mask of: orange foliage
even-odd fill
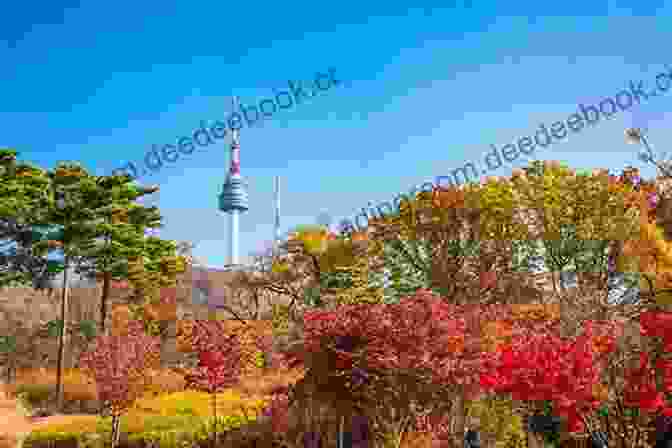
[[[272,322],[264,320],[253,321],[249,320],[244,323],[236,320],[229,320],[219,321],[213,320],[212,322],[223,327],[226,334],[237,334],[242,345],[244,362],[243,374],[249,374],[260,370],[255,364],[255,357],[258,352],[258,348],[257,341],[262,338],[268,338],[272,337]],[[188,352],[193,351],[193,340],[195,323],[191,320],[178,320],[177,325],[177,347],[180,352]]]
[[[554,321],[560,319],[560,308],[559,304],[516,304],[511,306],[514,319],[524,321]]]
[[[433,195],[432,201],[434,206],[441,209],[459,208],[465,206],[465,191],[452,186],[451,187],[435,189]]]
[[[122,335],[127,334],[128,328],[128,323],[133,319],[132,314],[128,305],[118,304],[112,305],[112,322],[111,331],[112,335]]]

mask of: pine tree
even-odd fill
[[[41,219],[47,210],[47,197],[45,193],[50,182],[46,171],[25,163],[17,163],[16,157],[18,153],[14,150],[0,149],[0,286],[22,286],[29,285],[39,290],[49,288],[50,282],[60,270],[57,263],[51,262],[33,249],[33,242],[45,239],[47,232],[54,229],[47,227],[34,224]]]

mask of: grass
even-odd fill
[[[212,421],[212,403],[210,395],[204,392],[182,390],[184,385],[173,371],[166,369],[154,372],[155,381],[146,394],[121,418],[121,432],[135,436],[156,435],[171,433],[195,434],[202,431],[203,425],[210,425]],[[249,376],[243,378],[238,386],[217,395],[217,415],[221,418],[226,416],[226,421],[222,424],[221,429],[231,429],[239,426],[247,421],[254,421],[264,404],[267,397],[279,388],[283,388],[301,378],[301,372],[291,372]],[[67,421],[43,425],[33,431],[29,439],[35,440],[56,437],[58,433],[71,435],[96,434],[107,435],[111,430],[111,418],[105,418],[95,415],[68,416]],[[18,371],[15,383],[7,387],[10,397],[18,391],[32,388],[37,391],[44,390],[45,386],[55,387],[55,372],[41,369]],[[93,399],[97,398],[94,382],[79,371],[69,370],[64,377],[64,389],[66,400]]]

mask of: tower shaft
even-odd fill
[[[230,149],[230,164],[227,177],[223,185],[222,192],[219,196],[219,210],[230,215],[230,222],[228,243],[229,245],[228,257],[229,264],[234,265],[239,264],[239,223],[240,215],[248,210],[248,197],[245,184],[240,171],[241,166],[240,161],[240,147],[238,130],[232,130],[232,143]],[[233,101],[234,110],[237,107],[238,101],[234,96]]]
[[[239,223],[240,213],[235,210],[230,213],[229,249],[229,264],[234,265],[239,264]]]

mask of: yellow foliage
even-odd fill
[[[122,430],[130,434],[138,434],[158,426],[165,428],[197,430],[199,421],[204,422],[213,415],[211,396],[205,392],[187,391],[154,397],[146,396],[136,401],[135,406],[121,417]],[[244,398],[232,391],[217,394],[217,417],[243,417],[242,421],[246,416],[253,421],[266,403],[262,399]],[[44,425],[35,432],[52,434],[59,433],[81,434],[88,433],[95,433],[105,426],[109,427],[109,418],[104,420],[96,416],[73,416],[66,421]]]
[[[33,431],[37,433],[61,433],[88,434],[95,433],[100,421],[100,417],[94,415],[88,416],[89,415],[84,416],[72,415],[74,416],[69,416],[67,421],[56,422],[45,425],[41,425],[38,429]]]
[[[302,245],[305,252],[312,255],[316,255],[324,253],[327,249],[328,243],[331,238],[329,231],[323,227],[317,227],[313,228],[308,228],[302,229],[296,232],[292,239],[296,241]]]
[[[319,260],[321,272],[334,272],[341,268],[351,267],[356,261],[354,244],[351,240],[340,239],[330,241],[326,249],[322,254]]]
[[[283,273],[288,271],[290,267],[289,263],[280,261],[281,260],[274,260],[271,269],[273,273],[279,273],[277,274]]]
[[[273,303],[272,306],[272,320],[273,330],[275,334],[280,335],[286,334],[289,330],[290,314],[289,305],[285,304]]]
[[[470,417],[476,417],[480,424],[479,428],[483,436],[495,441],[496,448],[525,448],[527,439],[523,426],[523,421],[520,415],[514,412],[513,400],[499,397],[487,397],[473,401],[468,406],[468,411],[467,415]]]
[[[212,398],[208,393],[198,391],[188,390],[154,397],[146,396],[136,401],[133,409],[152,414],[156,414],[164,416],[186,414],[201,417],[209,417],[213,415]],[[216,395],[217,414],[221,416],[238,414],[243,409],[251,415],[261,409],[265,404],[264,400],[251,398],[245,398],[231,389]]]
[[[651,281],[656,297],[656,301],[660,304],[672,304],[672,294],[668,290],[672,289],[672,244],[666,242],[662,229],[652,222],[643,222],[640,229],[640,240],[629,240],[624,243],[622,252],[617,263],[620,268],[627,267],[635,269],[643,275],[640,279],[640,289],[644,292],[651,292]],[[634,258],[635,263],[627,261]]]
[[[336,291],[336,304],[379,303],[383,302],[384,291],[381,285],[376,285],[371,281],[372,275],[376,272],[375,263],[382,258],[383,250],[383,246],[380,241],[373,240],[369,240],[363,243],[365,246],[363,253],[355,257],[354,264],[348,267],[347,270],[351,275],[352,286]]]

